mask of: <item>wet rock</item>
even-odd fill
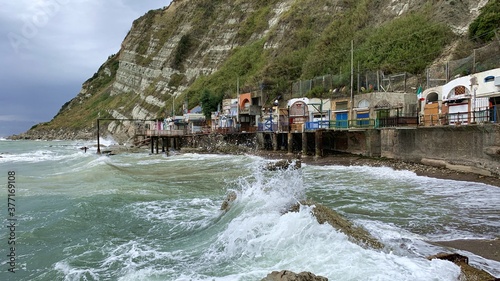
[[[384,245],[363,228],[355,225],[350,221],[345,218],[333,210],[327,207],[317,203],[307,200],[294,205],[290,209],[290,211],[299,212],[300,204],[310,206],[314,206],[313,210],[313,214],[317,220],[320,224],[329,223],[333,227],[341,231],[348,236],[350,241],[359,245],[363,247],[369,247],[375,249],[383,249]]]
[[[232,191],[230,191],[227,195],[225,200],[223,202],[220,209],[223,211],[228,211],[232,202],[236,200],[237,196],[236,192]]]
[[[484,153],[490,156],[495,157],[500,157],[500,146],[489,146],[491,147],[487,147],[484,149]]]
[[[447,260],[454,263],[460,267],[462,272],[460,279],[462,281],[496,281],[500,280],[483,270],[478,269],[469,265],[468,262],[468,257],[459,254],[453,253],[440,253],[433,256],[428,257],[429,260],[438,259]]]
[[[328,281],[327,277],[317,276],[310,272],[304,272],[298,273],[298,274],[290,271],[284,270],[282,271],[274,271],[261,280],[262,281]]]
[[[267,170],[272,171],[281,170],[285,170],[289,168],[296,169],[300,169],[301,167],[301,161],[299,160],[294,160],[296,161],[291,160],[283,159],[285,160],[280,160],[276,162],[272,162],[267,164],[265,168]]]

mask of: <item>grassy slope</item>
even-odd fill
[[[264,38],[254,37],[268,28],[269,19],[273,16],[272,5],[278,1],[267,1],[255,0],[253,13],[242,13],[235,40],[241,45],[232,51],[218,71],[209,76],[201,77],[192,83],[179,100],[189,99],[189,105],[198,104],[202,91],[207,90],[218,95],[227,97],[235,95],[237,78],[242,88],[249,88],[264,83],[269,96],[273,97],[287,92],[292,81],[327,74],[348,73],[350,68],[350,43],[355,42],[355,60],[362,62],[363,68],[374,69],[383,69],[387,72],[400,72],[405,71],[416,74],[420,73],[439,56],[447,44],[456,39],[446,25],[433,21],[432,6],[428,5],[379,26],[373,26],[371,22],[379,22],[373,1],[365,0],[348,0],[340,1],[343,13],[325,13],[324,7],[331,8],[326,0],[323,6],[312,0],[296,0],[291,9],[280,17],[281,26],[287,26],[287,34],[280,42],[280,49],[263,49],[264,43],[275,40],[277,30],[270,30]],[[180,10],[162,12],[158,10],[149,12],[134,22],[131,32],[140,36],[130,36],[124,43],[125,48],[133,48],[136,52],[136,63],[146,66],[183,22],[190,21],[195,28],[181,40],[184,48],[177,48],[174,53],[175,58],[170,66],[182,72],[170,81],[171,87],[187,83],[182,73],[189,65],[184,63],[193,50],[207,48],[192,38],[208,37],[219,14],[228,12],[222,8],[225,1],[199,0],[189,2],[197,5],[190,7],[190,15]],[[115,78],[119,55],[110,58],[84,86],[87,90],[88,98],[77,97],[63,107],[53,121],[38,125],[36,129],[48,129],[67,128],[77,130],[91,126],[97,117],[108,117],[110,109],[124,107],[125,111],[130,110],[135,102],[140,103],[138,97],[131,94],[110,96],[110,87]],[[151,112],[160,112],[165,109],[143,104]],[[154,48],[147,49],[152,39],[157,43]],[[105,76],[104,68],[111,69],[111,76]],[[154,94],[155,88],[149,87],[146,94]]]

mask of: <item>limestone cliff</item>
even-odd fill
[[[250,88],[270,84],[274,95],[287,91],[292,81],[339,70],[346,72],[343,67],[349,64],[349,45],[354,40],[359,47],[380,27],[398,19],[419,13],[422,27],[428,22],[448,28],[456,34],[446,40],[435,40],[434,36],[448,36],[432,32],[428,41],[441,41],[440,51],[427,58],[429,63],[443,55],[451,55],[454,51],[445,51],[464,35],[469,24],[479,13],[480,8],[486,4],[488,0],[404,0],[400,1],[388,0],[254,0],[250,1],[234,0],[175,0],[167,7],[151,11],[134,21],[117,54],[112,55],[84,85],[76,97],[64,105],[52,121],[34,126],[25,136],[33,138],[92,138],[96,118],[126,118],[145,119],[181,113],[182,104],[186,102],[190,108],[198,104],[201,90],[206,89],[227,96],[236,96],[236,80],[239,79],[241,86]],[[124,127],[110,123],[106,127],[114,133],[121,132],[126,134]]]

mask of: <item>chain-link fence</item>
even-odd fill
[[[434,66],[428,68],[426,73],[427,79],[426,87],[429,88],[445,84],[455,78],[500,67],[500,42],[497,40],[489,44],[474,50],[468,57],[457,60],[448,61],[444,63]]]
[[[468,57],[457,60],[450,61],[427,68],[424,78],[407,72],[392,74],[386,74],[382,71],[377,71],[369,70],[363,71],[355,70],[352,76],[352,86],[354,94],[374,91],[389,92],[416,92],[419,87],[428,88],[443,85],[457,77],[500,67],[500,41],[497,40],[489,44],[474,50]],[[307,97],[320,97],[325,98],[332,97],[344,94],[350,94],[351,90],[351,73],[343,73],[339,74],[330,74],[316,77],[309,80],[301,80],[292,84],[292,98]]]
[[[350,83],[349,76],[343,75],[322,75],[309,80],[303,80],[293,83],[292,88],[292,98],[297,98],[306,96],[313,91],[319,92],[318,94],[331,92],[335,92],[346,91],[349,87]]]
[[[421,84],[419,77],[409,73],[400,73],[387,75],[380,71],[371,71],[367,71],[354,73],[352,79],[353,93],[356,94],[375,91],[392,92],[414,92]],[[327,75],[321,76],[308,80],[301,80],[292,84],[292,98],[307,97],[320,97],[325,98],[343,95],[350,94],[351,88],[350,74],[345,75]]]

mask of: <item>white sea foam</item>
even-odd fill
[[[230,156],[187,154],[168,157],[142,154],[121,154],[111,157],[99,157],[80,151],[81,142],[38,142],[25,148],[11,149],[12,155],[26,157],[37,151],[47,153],[47,159],[38,162],[12,161],[0,167],[24,167],[26,162],[33,171],[23,172],[23,206],[30,209],[29,216],[22,221],[26,230],[26,245],[43,245],[65,249],[53,254],[50,261],[41,260],[37,253],[25,258],[34,259],[40,270],[48,270],[50,275],[65,280],[249,280],[260,280],[273,270],[309,271],[335,280],[458,280],[459,268],[450,262],[437,260],[429,261],[424,257],[439,251],[424,241],[434,237],[468,237],[492,232],[498,225],[498,189],[488,186],[418,177],[413,173],[386,168],[322,166],[303,165],[301,170],[267,171],[262,168],[269,160],[253,156]],[[307,197],[333,208],[367,229],[389,247],[383,251],[367,249],[350,242],[347,236],[326,224],[320,225],[311,214],[311,207],[303,206],[297,213],[284,213],[288,206]],[[227,212],[220,211],[220,206],[228,189],[236,192],[237,198]],[[45,206],[40,199],[55,201],[63,212],[48,216]],[[40,226],[61,227],[49,237],[35,235]],[[498,265],[483,260],[472,258],[484,268]],[[74,231],[74,225],[83,226]],[[56,167],[51,171],[44,166]]]
[[[105,137],[107,138],[100,137],[99,140],[100,145],[106,146],[117,145],[118,143],[111,137]],[[94,143],[97,144],[97,142]]]
[[[460,271],[458,267],[448,262],[442,261],[429,261],[424,258],[408,257],[366,249],[350,242],[345,235],[335,230],[329,224],[319,225],[312,216],[309,207],[303,207],[299,213],[289,213],[281,216],[279,212],[272,213],[265,212],[247,217],[244,213],[230,223],[225,231],[221,233],[203,260],[209,260],[222,265],[231,261],[227,267],[237,267],[243,272],[251,272],[261,267],[266,271],[286,269],[298,272],[303,271],[310,271],[334,280],[457,280]]]
[[[60,272],[64,275],[64,279],[65,281],[90,280],[99,280],[99,274],[96,273],[94,269],[88,269],[90,268],[84,269],[76,268],[68,264],[68,262],[62,261],[61,262],[57,262],[54,266],[55,270]]]
[[[227,215],[234,217],[204,255],[203,261],[212,261],[208,264],[200,264],[201,268],[212,266],[214,262],[221,265],[228,263],[227,270],[238,268],[243,272],[267,271],[286,269],[294,271],[311,271],[327,277],[331,280],[359,280],[363,279],[390,280],[431,280],[439,276],[439,280],[457,280],[460,271],[458,267],[448,262],[438,261],[428,261],[424,258],[399,256],[363,248],[350,242],[345,235],[335,230],[328,224],[320,225],[311,214],[311,207],[302,207],[300,212],[282,214],[283,208],[299,199],[303,194],[303,187],[299,171],[293,173],[287,171],[267,178],[265,177],[250,183],[244,180],[237,198]],[[206,278],[216,280],[226,280],[223,278]]]
[[[132,213],[141,219],[157,224],[163,228],[167,225],[169,235],[177,235],[199,230],[211,225],[219,215],[220,206],[216,205],[214,201],[207,198],[197,198],[193,199],[171,200],[135,203],[131,205]]]

